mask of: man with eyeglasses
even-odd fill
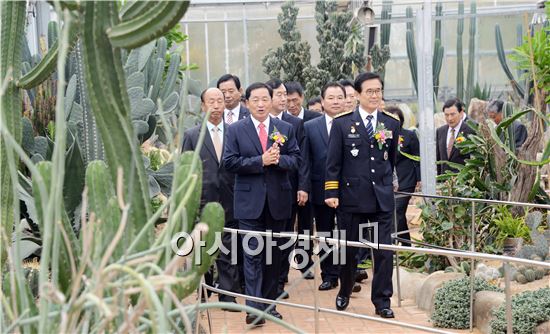
[[[375,224],[373,243],[391,244],[391,234],[393,225],[394,195],[396,188],[393,181],[393,173],[397,154],[400,125],[397,116],[379,110],[383,92],[383,82],[379,75],[368,72],[357,75],[354,84],[359,105],[355,110],[342,114],[334,119],[330,134],[326,167],[325,192],[325,203],[330,207],[339,209],[338,226],[348,241],[358,241],[363,232],[361,224]],[[375,307],[375,313],[383,318],[394,318],[390,300],[393,293],[392,282],[393,252],[374,249],[374,274],[371,293],[371,300]],[[341,267],[340,272],[341,287],[336,299],[336,308],[343,311],[347,308],[354,283],[357,262],[356,257],[357,247],[345,247],[346,261]]]

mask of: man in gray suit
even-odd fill
[[[238,228],[238,221],[234,220],[233,207],[233,196],[234,174],[226,171],[221,162],[222,153],[225,145],[226,127],[223,121],[224,103],[224,95],[218,88],[209,88],[201,93],[201,107],[203,112],[211,111],[206,128],[207,132],[202,146],[198,148],[198,141],[201,125],[192,128],[184,133],[183,146],[183,151],[193,151],[199,148],[203,169],[202,182],[201,207],[210,202],[219,202],[225,210],[225,227]],[[220,252],[216,261],[219,277],[219,288],[235,292],[240,292],[239,279],[239,274],[237,266],[231,263],[231,253]],[[231,250],[231,233],[223,233],[222,242],[225,248]],[[219,293],[219,301],[236,303],[235,298]]]

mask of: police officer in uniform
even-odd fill
[[[359,105],[354,111],[340,114],[333,122],[328,147],[325,188],[325,202],[328,206],[339,209],[340,214],[338,223],[339,229],[345,231],[347,240],[352,241],[359,241],[359,224],[378,222],[378,243],[391,244],[392,218],[394,207],[394,192],[393,173],[396,160],[400,125],[397,116],[378,110],[383,94],[383,82],[379,75],[368,72],[357,75],[354,84]],[[392,285],[393,251],[374,250],[374,276],[372,284],[371,298],[376,310],[376,314],[384,318],[393,318],[394,314],[391,308],[390,301],[393,291]],[[346,264],[341,266],[340,275],[341,287],[336,299],[336,308],[343,311],[347,308],[354,283],[357,247],[346,247]]]

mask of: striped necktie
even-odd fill
[[[369,140],[372,140],[374,132],[373,126],[372,125],[372,121],[373,117],[372,115],[368,115],[367,117],[367,121],[366,128]]]

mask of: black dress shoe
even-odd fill
[[[344,310],[348,307],[349,303],[349,297],[345,297],[343,296],[337,295],[336,300],[336,309],[339,310],[343,311]]]
[[[313,280],[314,278],[314,276],[312,272],[309,271],[304,274],[306,275],[303,275],[303,278],[307,280]]]
[[[385,308],[383,309],[379,309],[381,310],[376,309],[375,311],[376,315],[378,315],[383,318],[395,318],[394,313],[390,308]]]
[[[266,319],[262,318],[257,321],[255,320],[260,317],[253,314],[247,314],[246,319],[246,324],[249,325],[256,321],[255,326],[260,326],[264,324],[265,324],[265,320]]]
[[[223,311],[234,312],[241,312],[241,311],[237,309],[227,308],[222,308]],[[226,301],[220,301],[222,302],[226,302],[230,303],[239,304],[235,301],[237,300],[230,300]]]
[[[362,288],[360,284],[358,283],[354,283],[354,285],[352,289],[352,292],[356,293],[361,291]]]
[[[362,269],[361,270],[357,270],[356,275],[355,282],[360,283],[363,281],[363,280],[368,279],[368,274],[366,270]]]
[[[338,282],[326,281],[324,281],[318,288],[318,290],[323,291],[330,290],[335,288],[338,286]]]
[[[283,317],[276,309],[272,309],[267,313],[281,320],[283,319]]]
[[[281,299],[288,299],[289,297],[289,296],[288,292],[287,292],[283,290],[278,290],[277,292],[277,296],[282,296]]]

